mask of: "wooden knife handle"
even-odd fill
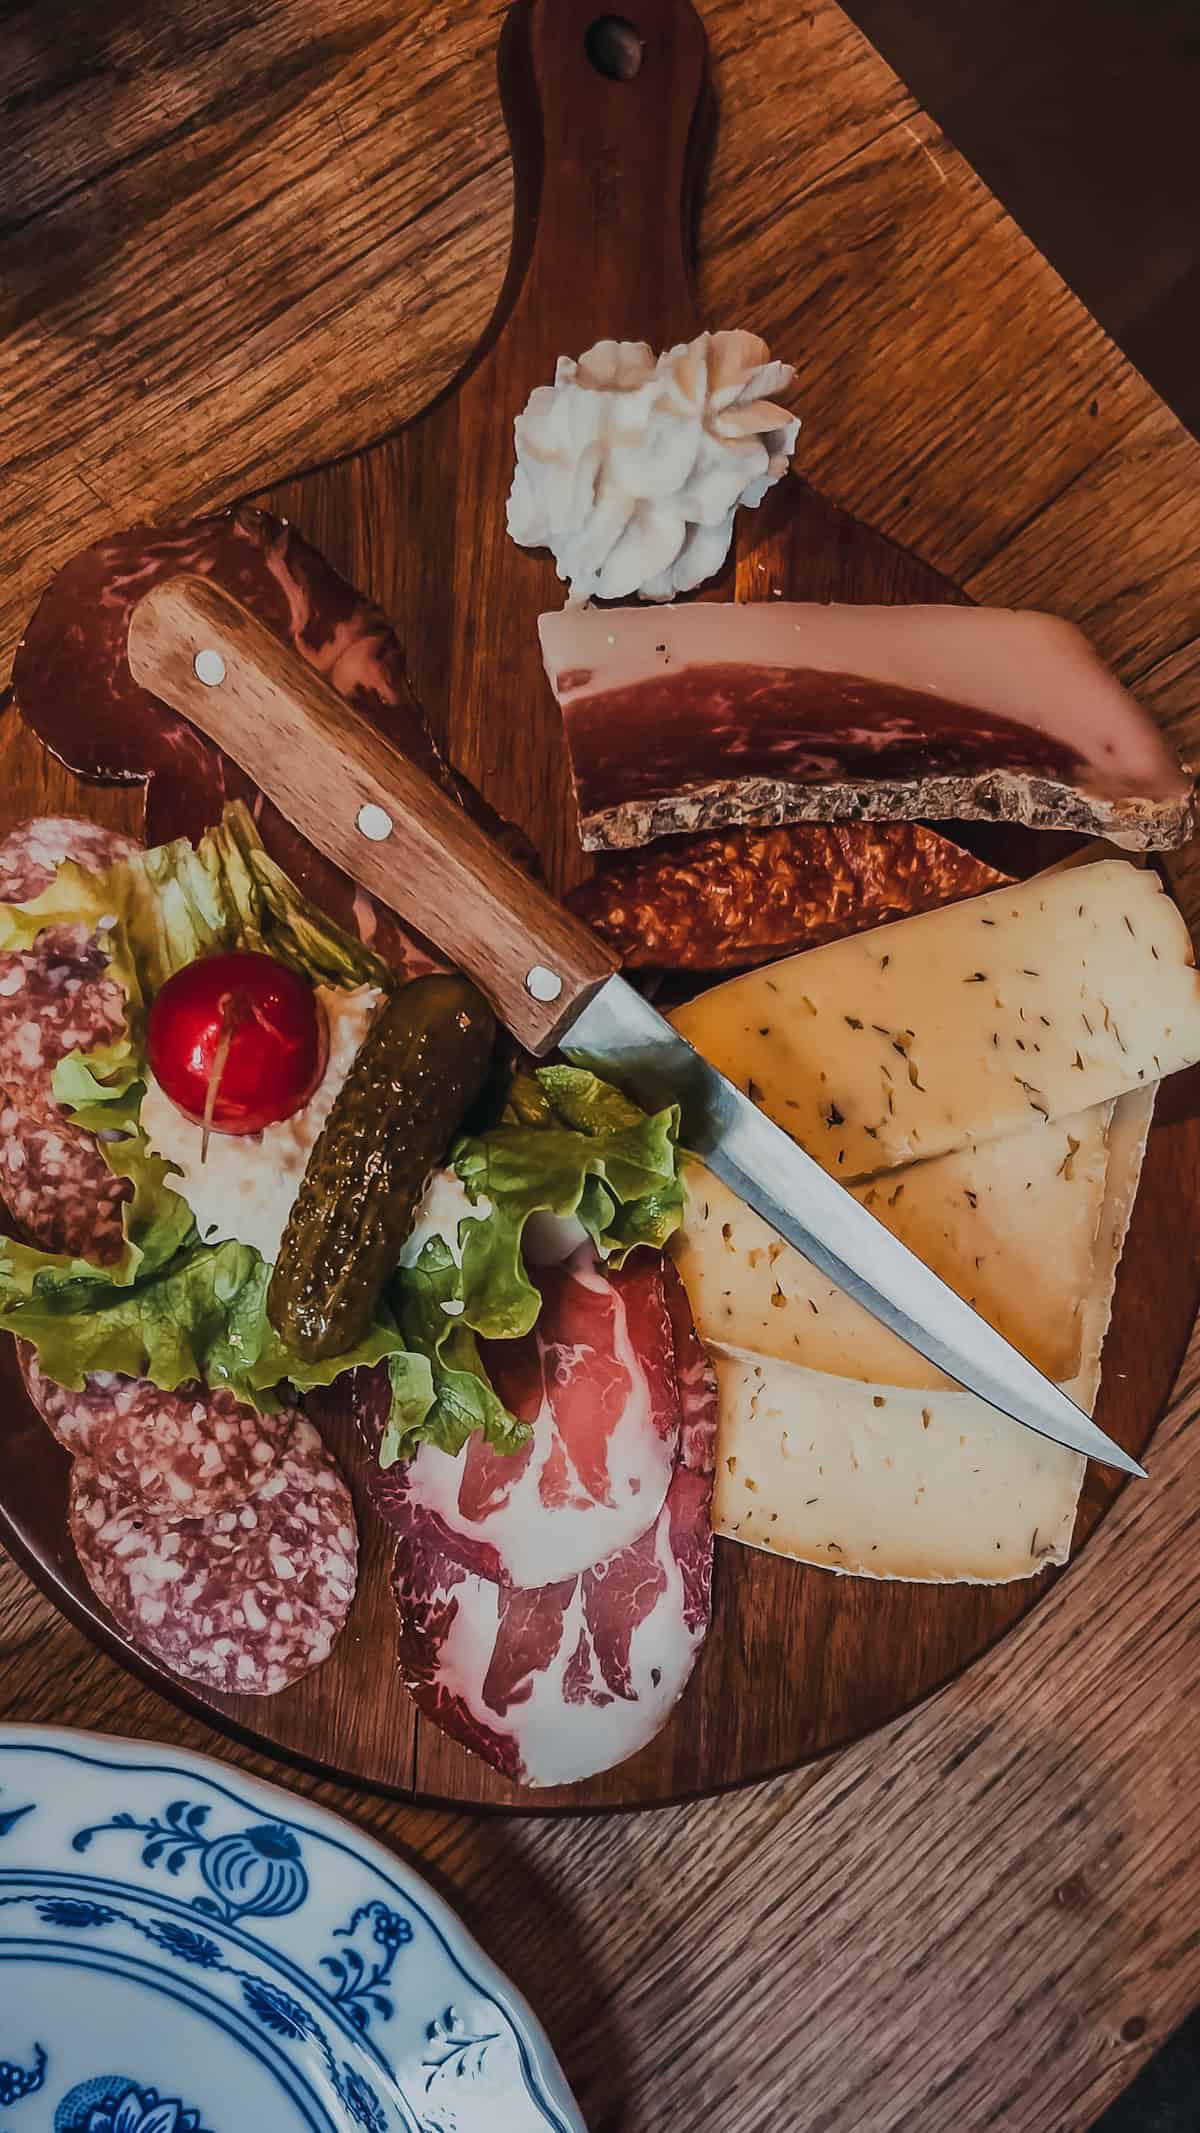
[[[289,649],[220,588],[199,577],[179,576],[144,594],[129,620],[127,656],[135,680],[192,723],[238,764],[309,841],[437,945],[472,978],[519,1041],[535,1054],[547,1051],[618,964],[599,940],[503,855],[462,810]]]

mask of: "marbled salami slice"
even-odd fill
[[[140,848],[131,837],[89,821],[70,817],[41,817],[25,821],[0,841],[0,902],[23,903],[37,898],[50,883],[60,865],[69,859],[91,873],[100,873]]]
[[[80,1565],[93,1591],[132,1643],[187,1680],[229,1694],[274,1695],[326,1660],[350,1612],[357,1580],[357,1533],[351,1498],[339,1470],[309,1422],[298,1420],[281,1459],[263,1484],[240,1507],[178,1522],[147,1514],[103,1481],[91,1461],[76,1460],[72,1481],[69,1525]]]
[[[77,1392],[46,1378],[30,1343],[18,1342],[19,1365],[32,1403],[65,1449],[92,1462],[104,1484],[149,1512],[171,1519],[194,1518],[240,1505],[265,1481],[287,1446],[298,1417],[294,1408],[264,1415],[238,1401],[226,1387],[208,1388],[194,1381],[168,1393],[146,1380],[105,1371],[92,1374]]]
[[[131,1195],[130,1183],[110,1172],[94,1137],[60,1118],[55,1125],[31,1119],[10,1103],[0,1103],[0,1195],[19,1230],[35,1245],[48,1252],[82,1257],[99,1266],[114,1264],[124,1248],[121,1208]]]
[[[52,1076],[58,1062],[74,1050],[88,1052],[119,1037],[125,1025],[125,998],[122,989],[107,973],[107,959],[101,939],[82,924],[47,927],[32,949],[0,955],[0,1088],[26,1116],[57,1124],[63,1116],[52,1091]]]
[[[624,1761],[657,1734],[684,1689],[709,1625],[712,1557],[711,1504],[716,1406],[716,1385],[673,1268],[658,1270],[676,1412],[674,1468],[666,1495],[648,1528],[583,1574],[529,1588],[501,1582],[488,1574],[488,1551],[477,1535],[454,1531],[406,1485],[411,1468],[380,1477],[389,1494],[388,1514],[399,1535],[393,1570],[401,1674],[423,1714],[514,1781],[535,1787],[574,1782]],[[552,1520],[555,1513],[544,1508],[527,1515]],[[556,1330],[552,1320],[541,1329],[548,1343]]]

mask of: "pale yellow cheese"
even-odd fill
[[[1062,1382],[1080,1367],[1083,1302],[1088,1293],[1105,1189],[1111,1104],[1050,1123],[1039,1120],[1000,1141],[978,1143],[850,1188],[882,1222],[1048,1375]],[[928,1389],[949,1384],[945,1377],[818,1272],[697,1159],[685,1165],[686,1217],[671,1247],[703,1340],[725,1353],[749,1353],[865,1381]]]
[[[966,1392],[923,1392],[886,1385],[870,1386],[777,1361],[715,1358],[720,1400],[714,1526],[721,1535],[845,1573],[923,1581],[1008,1582],[1067,1559],[1085,1461],[1012,1423]],[[1116,1274],[1140,1173],[1155,1091],[1146,1089],[1121,1099],[1113,1117],[1105,1201],[1085,1319],[1082,1367],[1067,1388],[1089,1412],[1094,1405]]]
[[[674,1025],[827,1168],[846,1182],[1087,1109],[1200,1060],[1200,985],[1184,920],[1152,871],[1114,860],[1051,874],[804,953],[717,987],[672,1014]]]

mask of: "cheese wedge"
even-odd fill
[[[1040,1120],[1003,1140],[981,1143],[852,1187],[858,1199],[1046,1374],[1062,1383],[1081,1367],[1083,1306],[1089,1290],[1105,1191],[1111,1104],[1047,1124]],[[921,1388],[946,1387],[951,1381],[820,1274],[697,1159],[684,1165],[686,1217],[671,1247],[703,1341],[722,1352],[770,1358],[868,1382]]]
[[[720,1402],[714,1528],[724,1536],[844,1573],[920,1581],[1008,1582],[1067,1559],[1085,1463],[1079,1456],[1022,1429],[970,1394],[866,1385],[777,1361],[715,1358]],[[1121,1099],[1114,1113],[1104,1207],[1085,1319],[1082,1366],[1067,1388],[1088,1411],[1094,1406],[1118,1265],[1137,1188],[1154,1099],[1152,1088]]]
[[[674,1025],[813,1155],[845,1182],[1076,1113],[1200,1060],[1200,985],[1184,920],[1152,871],[1112,860],[1043,876],[785,960],[716,988],[673,1013]]]

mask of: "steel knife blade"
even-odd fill
[[[611,952],[496,847],[452,795],[431,783],[384,735],[227,594],[206,580],[180,576],[145,593],[131,617],[126,650],[133,677],[229,754],[310,842],[451,957],[479,986],[520,1041],[537,1054],[556,1048],[601,1073],[651,1108],[680,1105],[683,1141],[807,1260],[944,1373],[1018,1423],[1079,1453],[1138,1476],[1144,1469],[716,1069],[619,975]]]

